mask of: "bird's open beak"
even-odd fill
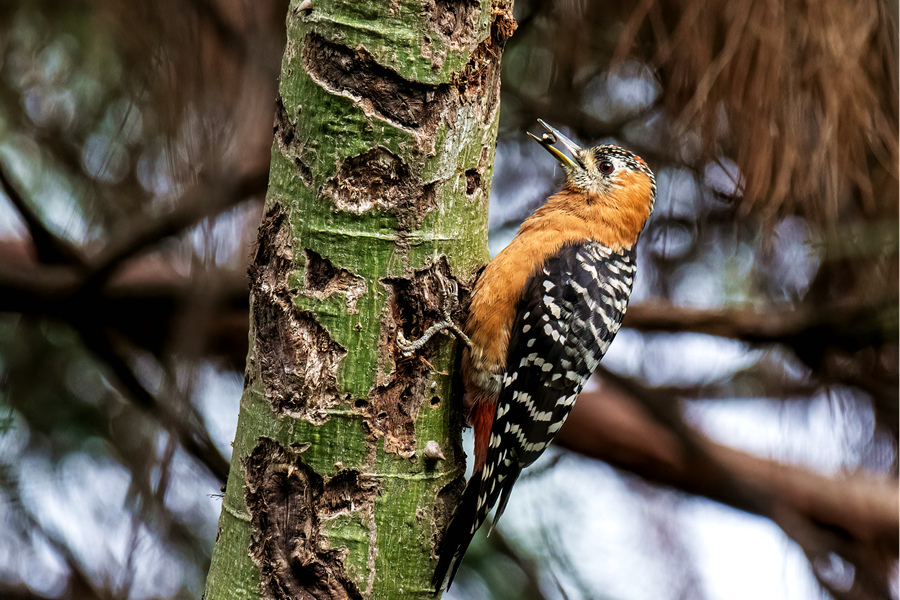
[[[563,165],[571,168],[575,168],[579,166],[578,155],[577,153],[583,151],[580,147],[568,138],[539,118],[538,121],[547,131],[540,138],[529,132],[529,135],[539,143],[559,161]],[[559,141],[573,156],[575,160],[571,159],[554,146]]]

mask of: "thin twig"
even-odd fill
[[[193,456],[224,484],[228,476],[229,464],[210,438],[208,431],[194,424],[195,420],[175,417],[143,386],[127,363],[113,348],[106,336],[97,329],[95,324],[77,324],[77,329],[86,347],[109,367],[135,403],[157,419],[157,421],[173,434],[189,454]]]

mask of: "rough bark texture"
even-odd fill
[[[487,259],[487,204],[498,114],[500,53],[515,27],[509,2],[398,1],[389,3],[292,1],[275,122],[275,135],[266,207],[251,265],[251,342],[234,451],[207,588],[207,598],[429,598],[434,545],[459,486],[461,455],[458,442],[459,415],[454,413],[456,342],[440,334],[413,358],[403,358],[395,347],[398,328],[411,340],[439,316],[441,285],[451,278],[458,283],[462,308],[474,270]],[[428,460],[423,449],[435,440],[446,460]]]

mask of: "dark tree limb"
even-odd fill
[[[630,306],[625,318],[624,326],[644,331],[687,332],[707,334],[755,343],[785,343],[792,345],[799,340],[806,340],[826,327],[842,332],[857,316],[877,314],[887,305],[896,306],[896,294],[889,294],[867,306],[835,306],[830,308],[801,306],[788,309],[778,309],[761,311],[752,309],[695,309],[654,302],[641,303]]]
[[[166,238],[180,233],[204,219],[216,216],[251,197],[264,193],[268,179],[268,170],[263,170],[240,177],[224,177],[219,181],[208,181],[193,186],[179,199],[177,209],[149,221],[144,215],[134,218],[132,222],[122,227],[122,233],[109,241],[100,253],[90,259],[88,272],[81,285],[88,290],[93,290],[100,286],[121,263],[150,246]]]
[[[634,473],[650,481],[714,500],[773,520],[813,558],[817,559],[833,552],[854,564],[861,579],[871,582],[885,581],[888,571],[877,568],[897,556],[900,499],[896,479],[864,473],[844,476],[826,477],[797,466],[757,457],[711,441],[684,425],[673,430],[673,417],[666,417],[617,383],[604,378],[602,390],[583,394],[556,440],[563,446]]]
[[[51,232],[41,220],[31,206],[20,193],[10,180],[4,166],[0,162],[0,187],[21,216],[30,234],[38,260],[45,264],[66,264],[80,266],[84,264],[83,258],[71,243]]]

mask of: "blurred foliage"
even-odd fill
[[[265,188],[276,86],[287,3],[226,0],[57,2],[16,0],[0,4],[0,175],[0,284],[0,508],[5,543],[0,544],[0,595],[10,598],[188,598],[201,594],[220,505],[215,500],[236,417],[247,331],[246,262]],[[496,251],[556,185],[553,161],[523,134],[541,117],[586,144],[617,142],[640,153],[659,176],[659,202],[642,240],[634,301],[674,315],[664,326],[636,312],[603,365],[641,382],[648,394],[685,402],[688,420],[714,434],[713,422],[750,418],[800,424],[780,437],[802,439],[827,456],[834,439],[844,440],[836,465],[897,476],[898,118],[896,7],[877,1],[770,2],[689,0],[649,0],[638,3],[520,0],[515,4],[519,28],[504,54],[502,114],[491,205],[492,245]],[[508,514],[493,538],[477,540],[453,591],[454,597],[631,597],[628,590],[671,578],[670,597],[705,597],[686,530],[678,521],[694,506],[599,465],[561,460],[555,475],[536,471],[523,487],[521,506],[541,515],[527,523]],[[603,576],[572,566],[595,557],[557,534],[575,519],[590,518],[584,532],[602,526],[587,491],[599,472],[646,515],[631,517],[646,537],[610,551],[598,540],[598,568],[638,586],[600,589]],[[855,583],[839,561],[812,572],[835,596]],[[648,572],[615,573],[616,555],[638,551]],[[687,309],[707,311],[717,328],[700,319],[686,326]]]

